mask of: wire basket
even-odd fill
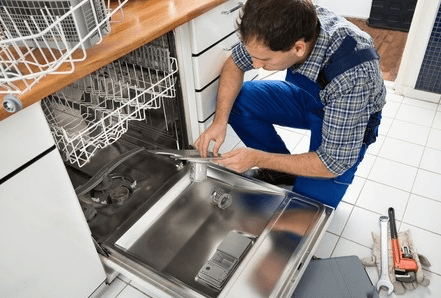
[[[146,111],[150,109],[158,109],[162,107],[164,98],[174,98],[176,94],[175,84],[176,80],[174,75],[177,71],[177,60],[169,55],[167,50],[163,50],[161,60],[167,59],[167,70],[153,68],[129,62],[133,60],[135,53],[131,53],[104,67],[58,92],[42,100],[42,106],[59,150],[63,156],[64,160],[81,167],[85,165],[97,150],[113,143],[119,139],[128,129],[128,122],[135,120],[140,121],[146,119]],[[157,47],[153,44],[149,44],[138,50],[148,52],[150,47]]]
[[[109,1],[106,7],[104,0],[1,0],[0,12],[0,94],[15,94],[20,95],[31,89],[40,79],[49,74],[63,74],[72,73],[75,68],[75,63],[85,60],[87,56],[86,49],[101,42],[103,37],[110,32],[110,19],[116,12],[120,11],[122,16],[122,7],[128,0],[122,1],[118,0],[118,6],[111,11]],[[61,66],[65,66],[63,71],[59,70]]]

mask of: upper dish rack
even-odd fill
[[[43,77],[49,74],[63,74],[72,73],[75,68],[75,63],[85,60],[87,56],[86,49],[101,42],[102,38],[110,32],[110,19],[116,12],[120,12],[120,20],[123,16],[122,7],[128,0],[112,0],[115,4],[108,0],[107,5],[104,0],[1,0],[0,5],[0,94],[9,94],[20,95],[28,91]],[[63,65],[63,71],[59,69]]]
[[[140,48],[111,63],[60,91],[42,100],[42,106],[58,148],[62,155],[64,160],[81,167],[85,165],[97,150],[113,143],[119,139],[128,129],[128,122],[134,120],[145,120],[149,109],[158,109],[162,107],[164,98],[176,98],[176,79],[174,75],[178,70],[176,58],[170,57],[168,49],[157,43],[159,39]]]

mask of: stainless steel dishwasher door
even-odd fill
[[[208,167],[208,179],[203,182],[192,182],[190,178],[189,167],[180,172],[177,178],[166,193],[135,222],[115,239],[115,243],[108,243],[106,247],[112,255],[133,263],[138,267],[142,267],[150,279],[156,274],[158,283],[167,284],[167,289],[183,297],[245,297],[243,291],[253,293],[253,297],[268,297],[275,291],[282,292],[289,288],[300,264],[309,261],[311,249],[324,227],[331,212],[322,205],[297,197],[293,197],[291,192],[234,174],[217,167]],[[207,261],[212,257],[219,245],[232,230],[253,240],[254,244],[249,250],[221,291],[200,283],[195,280],[198,273]],[[230,195],[231,204],[223,210],[213,203],[213,193],[221,191]],[[265,275],[266,266],[272,269],[272,280],[268,281]],[[280,284],[279,279],[286,279]]]

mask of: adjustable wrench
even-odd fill
[[[388,241],[387,243],[388,235],[388,228],[389,216],[380,216],[380,222],[381,256],[381,275],[379,280],[377,283],[377,291],[380,291],[381,287],[387,288],[389,296],[393,291],[394,287],[389,277],[388,262],[389,258],[388,251]]]

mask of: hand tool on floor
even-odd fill
[[[407,271],[403,272],[399,270],[394,270],[395,272],[395,276],[396,280],[402,282],[407,283],[411,283],[416,281],[416,272],[412,271]],[[412,254],[412,253],[409,246],[407,245],[403,245],[402,248],[402,257],[405,258],[409,259],[413,259]],[[397,235],[397,240],[399,237],[397,233]]]
[[[405,274],[409,272],[416,272],[418,268],[416,261],[412,258],[402,257],[401,251],[398,239],[397,234],[395,219],[394,208],[390,207],[388,210],[390,225],[391,235],[392,253],[393,251],[394,268],[395,272],[401,274]]]
[[[388,224],[389,220],[388,216],[380,216],[380,226],[381,248],[381,274],[380,278],[377,283],[377,291],[380,291],[381,288],[386,288],[389,296],[393,291],[394,287],[389,277],[388,262],[389,257],[388,252],[388,241],[387,243],[388,235]]]
[[[389,276],[393,286],[393,290],[397,295],[401,295],[405,294],[407,290],[411,290],[415,289],[420,285],[428,287],[430,284],[430,280],[423,269],[425,267],[430,267],[431,265],[428,259],[423,255],[417,252],[413,242],[410,230],[406,230],[397,233],[397,237],[399,240],[400,245],[403,249],[403,255],[409,254],[417,262],[418,268],[416,272],[410,271],[404,273],[395,271],[392,250],[392,246],[390,242],[388,243],[389,257],[388,261],[389,269]],[[367,267],[376,266],[379,274],[381,274],[381,238],[379,234],[372,232],[373,248],[373,253],[372,257],[366,257],[361,259],[363,265]]]
[[[409,283],[415,282],[416,280],[416,273],[412,271],[410,271],[403,273],[399,272],[395,272],[395,279],[400,282]]]
[[[402,256],[405,258],[412,258],[411,250],[410,250],[409,246],[405,245],[402,248]]]

